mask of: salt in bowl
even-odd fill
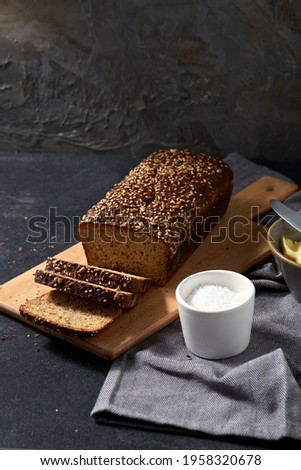
[[[177,286],[176,297],[181,325],[185,343],[190,352],[198,356],[209,359],[222,359],[237,355],[246,349],[250,340],[254,308],[255,290],[253,283],[245,276],[236,272],[225,270],[209,270],[194,274],[186,278]],[[198,305],[198,294],[201,299]],[[196,303],[192,299],[194,294]]]

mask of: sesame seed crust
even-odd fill
[[[72,278],[50,271],[36,270],[34,276],[35,282],[51,287],[55,289],[95,301],[102,302],[106,302],[109,304],[125,308],[132,308],[137,302],[138,298],[138,294],[123,291],[100,285],[93,284],[82,280]]]
[[[218,158],[197,151],[187,150],[169,149],[171,150],[160,150],[151,154],[110,190],[105,197],[92,207],[82,218],[82,222],[103,223],[121,226],[125,225],[135,232],[150,234],[153,237],[168,243],[177,243],[178,232],[179,222],[184,229],[190,227],[194,222],[198,214],[206,213],[206,208],[212,206],[220,188],[224,188],[225,183],[232,185],[232,172],[228,165]]]
[[[61,275],[95,284],[99,284],[105,287],[108,287],[112,289],[127,291],[127,292],[140,293],[144,292],[149,288],[151,279],[133,275],[128,273],[113,271],[109,269],[103,269],[99,267],[79,264],[79,263],[68,261],[53,257],[49,257],[46,262],[45,270],[54,272]]]

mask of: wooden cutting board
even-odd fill
[[[253,220],[270,210],[269,199],[275,199],[282,200],[298,190],[297,185],[270,177],[263,177],[231,198],[227,212],[221,221],[207,237],[204,241],[164,287],[152,287],[139,300],[138,305],[126,312],[107,329],[91,338],[83,338],[71,337],[52,331],[42,326],[34,325],[37,329],[59,337],[64,340],[108,360],[112,360],[138,343],[152,335],[178,318],[178,314],[175,296],[175,289],[178,283],[187,276],[199,271],[211,269],[228,269],[243,273],[267,259],[270,254],[265,238],[265,229]],[[37,268],[44,268],[44,262],[0,286],[0,309],[7,314],[24,322],[32,325],[29,321],[20,316],[18,307],[27,300],[47,291],[50,288],[34,283],[33,274]],[[63,259],[86,263],[82,245],[79,243],[56,256]]]

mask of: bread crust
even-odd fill
[[[126,292],[130,292],[139,294],[145,292],[150,287],[151,279],[140,276],[135,276],[131,274],[93,266],[91,265],[85,265],[52,257],[49,257],[46,262],[45,270],[54,272],[54,273],[95,284],[110,288],[111,289],[119,289]]]
[[[36,270],[34,277],[35,282],[54,288],[54,289],[72,294],[91,300],[124,308],[132,308],[137,302],[138,298],[138,294],[131,293],[94,284],[84,281],[72,278],[50,271]]]
[[[130,272],[151,278],[154,284],[163,285],[208,233],[206,219],[219,218],[225,213],[232,193],[233,175],[232,171],[226,163],[216,157],[193,151],[172,149],[154,152],[109,191],[106,196],[91,208],[83,217],[79,225],[78,230],[89,264],[97,265]]]

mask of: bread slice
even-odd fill
[[[52,291],[28,301],[19,307],[21,315],[36,324],[43,325],[53,330],[74,336],[91,336],[103,330],[113,323],[122,314],[122,309],[116,307],[105,305],[78,297],[79,296],[57,291]]]
[[[99,284],[112,289],[120,289],[123,291],[137,293],[143,293],[150,287],[151,279],[126,273],[89,265],[85,265],[56,258],[52,257],[49,257],[46,262],[46,270],[55,272],[55,273],[95,284]]]
[[[119,307],[126,308],[132,308],[136,303],[139,295],[129,292],[125,292],[119,289],[113,289],[73,278],[49,271],[37,270],[35,273],[35,282],[54,288],[58,290],[72,294],[95,301],[105,303]]]

